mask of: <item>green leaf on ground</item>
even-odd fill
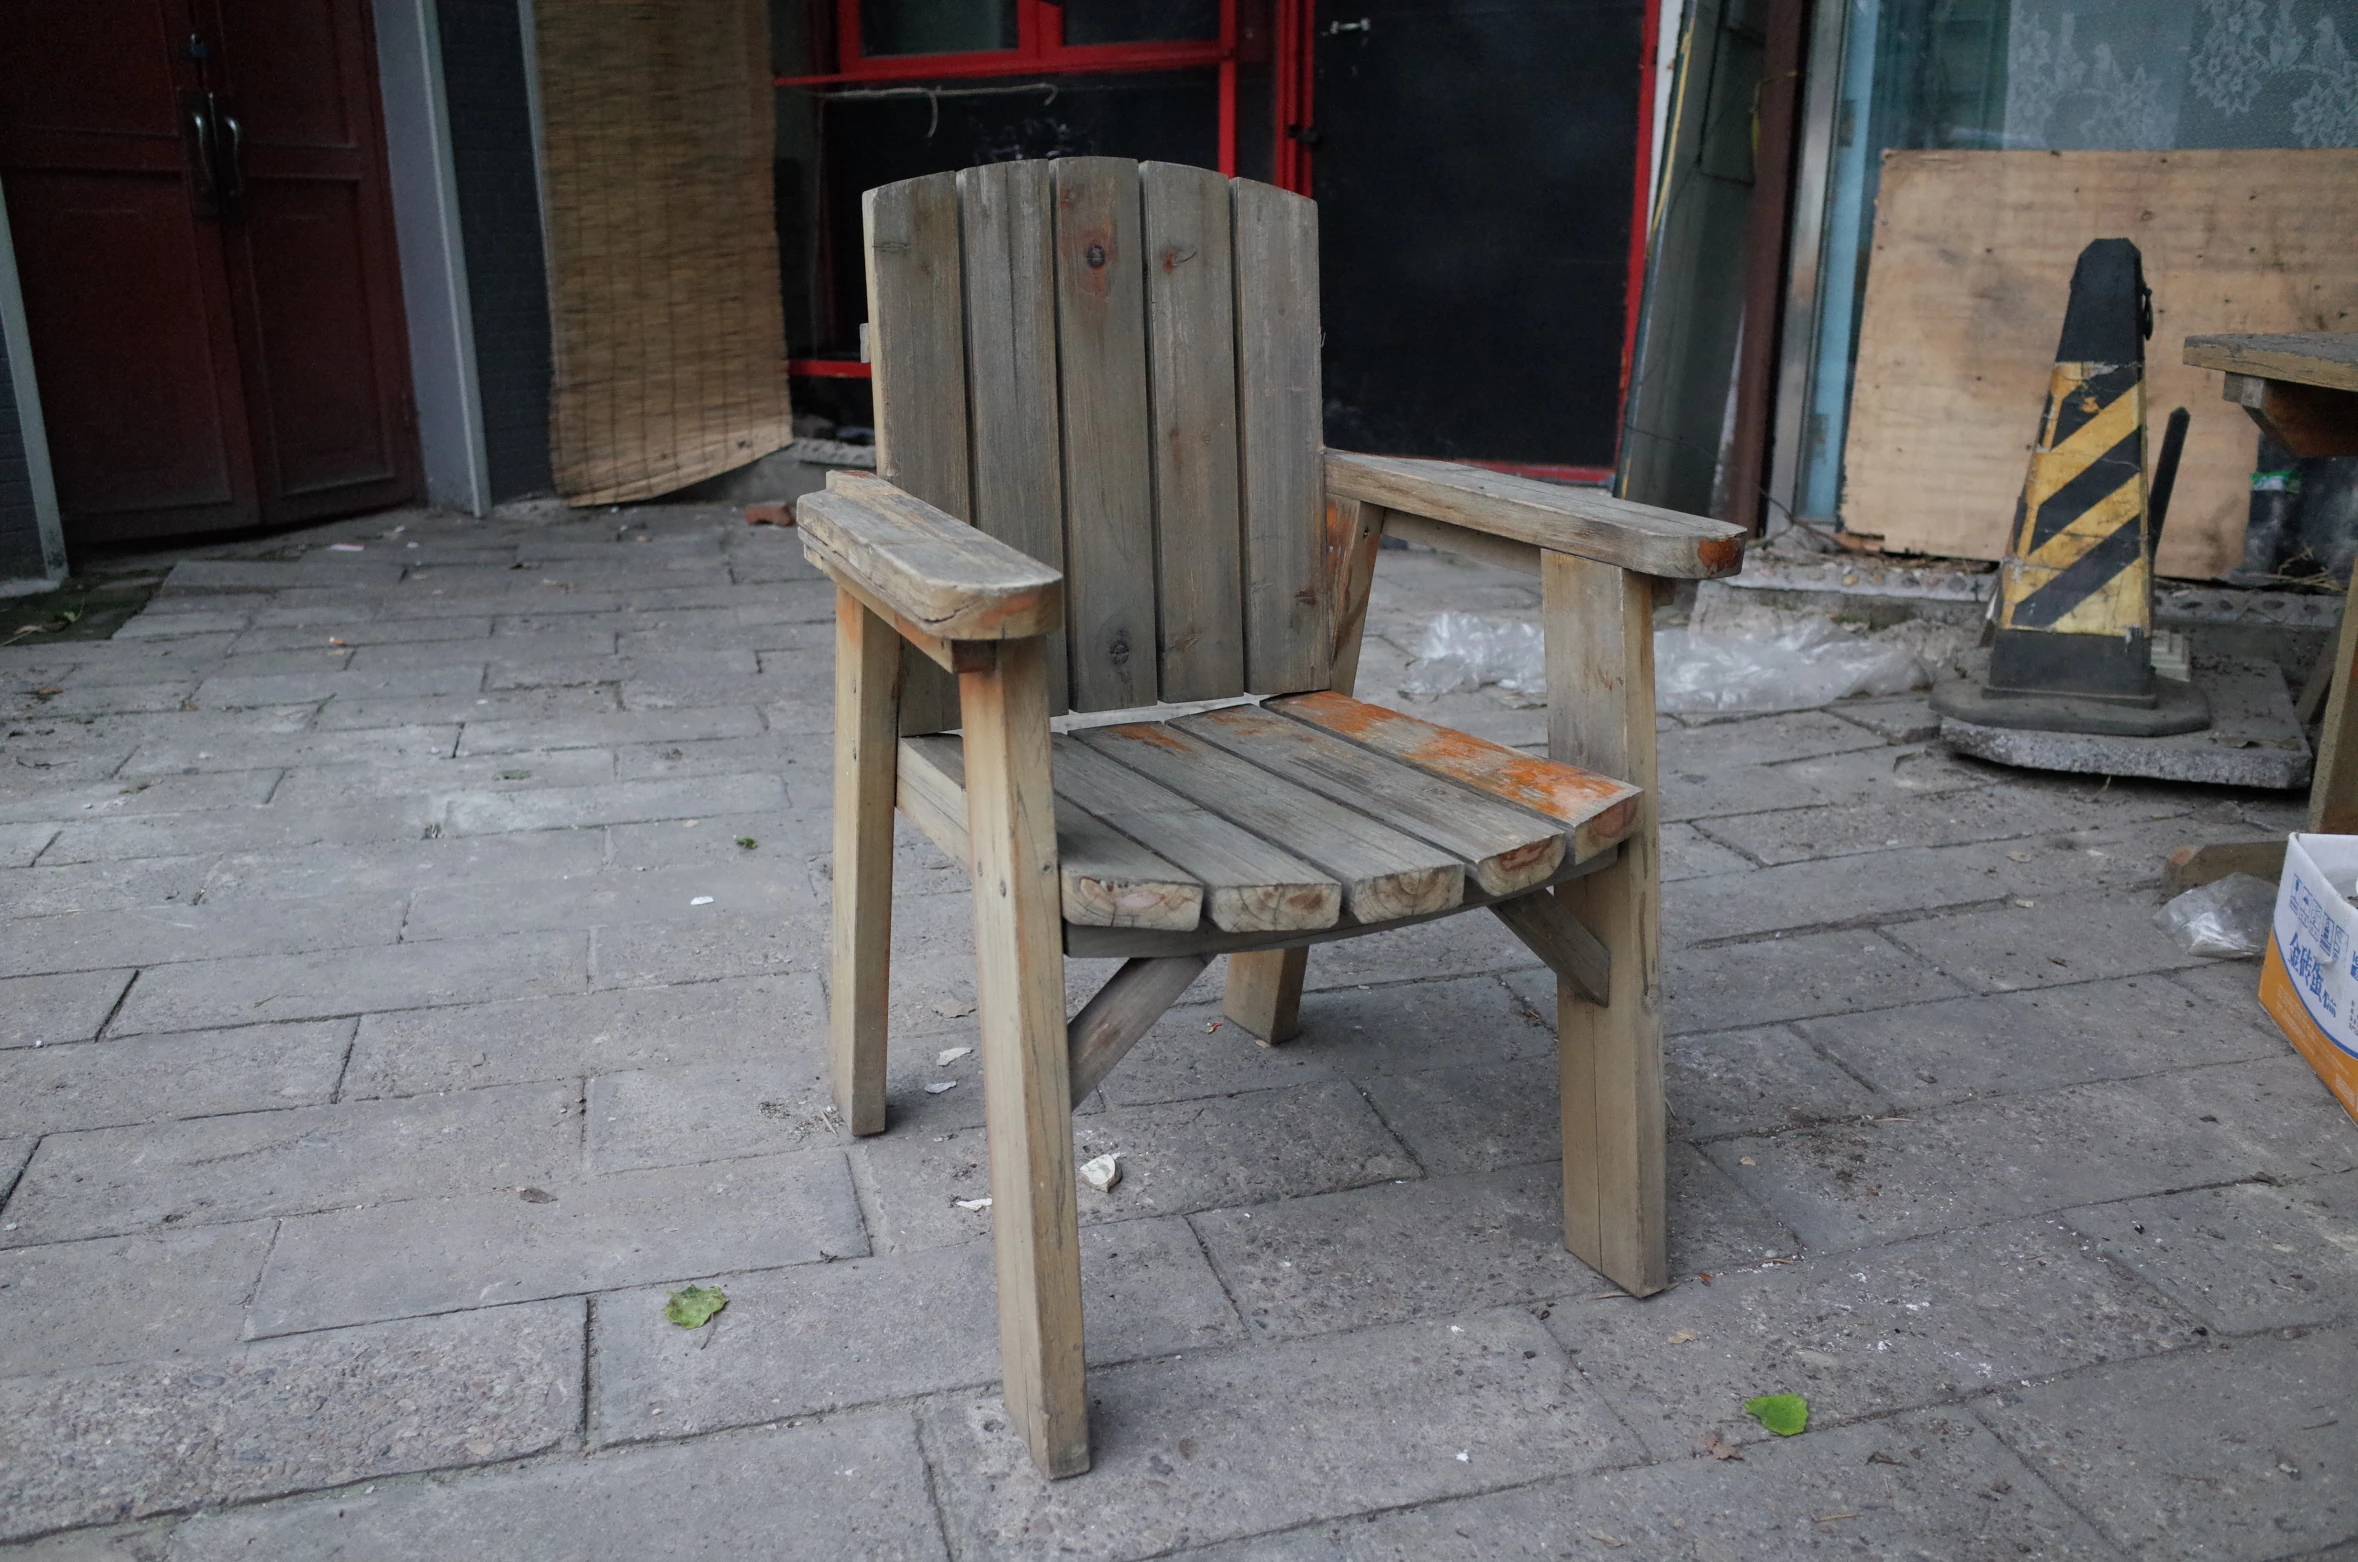
[[[1749,1399],[1744,1406],[1744,1412],[1776,1435],[1788,1437],[1800,1434],[1807,1427],[1809,1408],[1807,1400],[1802,1396],[1790,1394],[1772,1394]]]
[[[738,836],[734,843],[743,849],[750,850],[757,848],[758,842],[756,838],[751,836]]]
[[[693,1329],[701,1327],[728,1305],[728,1299],[721,1289],[692,1286],[670,1294],[663,1313],[667,1320],[682,1328]]]

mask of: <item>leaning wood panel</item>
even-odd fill
[[[1144,291],[1138,168],[1124,159],[1065,158],[1054,163],[1057,313],[1063,434],[1066,545],[1071,583],[1067,629],[1071,670],[1071,709],[1082,711],[1139,707],[1157,702],[1153,501],[1146,373]]]
[[[1465,871],[1453,856],[1170,727],[1143,723],[1101,728],[1078,735],[1080,743],[1151,778],[1204,809],[1291,850],[1335,875],[1343,885],[1346,909],[1354,920],[1371,922],[1429,913],[1458,904],[1464,895]]]
[[[1268,708],[1552,818],[1565,828],[1572,861],[1584,861],[1625,838],[1636,825],[1638,788],[1624,781],[1524,753],[1338,694],[1324,693],[1270,702]]]
[[[1161,696],[1167,701],[1231,697],[1245,689],[1234,310],[1229,183],[1213,170],[1151,162],[1141,164],[1157,550]]]
[[[2244,412],[2221,399],[2218,374],[2179,362],[2185,335],[2346,327],[2358,311],[2358,149],[2141,152],[1892,151],[1884,164],[1848,431],[1842,515],[1846,529],[1881,536],[1886,549],[1992,559],[2001,557],[2039,419],[2077,254],[2092,238],[2125,236],[2140,246],[2156,322],[2147,350],[2147,403],[2156,418],[2183,404],[2193,417],[2157,567],[2166,575],[2209,576],[2239,563],[2255,444]]]
[[[1034,160],[972,167],[959,172],[971,431],[972,525],[1060,572],[1065,564],[1053,253],[1053,190],[1049,163]],[[1069,676],[1064,635],[1049,639],[1050,701],[1053,714],[1067,710]]]
[[[1323,426],[1316,206],[1309,199],[1258,182],[1238,180],[1231,185],[1236,277],[1241,484],[1244,509],[1246,689],[1274,695],[1326,687],[1330,669],[1329,577],[1324,565],[1322,448]]]
[[[1206,914],[1212,928],[1238,934],[1329,928],[1337,924],[1343,904],[1341,884],[1331,875],[1065,736],[1053,744],[1057,794],[1179,867],[1204,885]]]
[[[1439,846],[1466,863],[1485,894],[1510,895],[1549,879],[1564,858],[1567,840],[1556,823],[1400,760],[1364,748],[1306,723],[1288,720],[1251,705],[1203,713],[1174,723],[1174,727],[1236,755],[1255,766]]]
[[[583,506],[650,499],[782,449],[792,438],[779,288],[773,157],[774,95],[767,68],[766,8],[749,0],[678,0],[662,5],[591,0],[541,0],[535,9],[553,364],[549,438],[554,485],[568,503]]]
[[[864,193],[863,211],[878,476],[961,521],[971,514],[963,311],[956,175],[944,173],[887,185]],[[902,732],[933,732],[958,724],[956,689],[951,679],[914,652],[903,654]]]
[[[1063,919],[1077,925],[1187,931],[1200,925],[1204,887],[1190,875],[1126,837],[1061,794],[1056,799],[1056,829]],[[936,844],[962,863],[969,859],[962,745],[956,737],[937,735],[907,739],[902,742],[899,790],[902,806]]]

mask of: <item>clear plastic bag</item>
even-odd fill
[[[1691,713],[1772,712],[1815,708],[1853,695],[1901,693],[1929,682],[1921,659],[1906,646],[1851,633],[1823,617],[1782,615],[1739,627],[1660,630],[1655,640],[1657,709]],[[1417,655],[1398,685],[1403,694],[1428,699],[1494,684],[1511,695],[1534,700],[1544,697],[1543,632],[1535,622],[1448,611],[1430,621]]]
[[[2264,954],[2272,926],[2278,890],[2274,882],[2244,873],[2234,873],[2178,895],[2156,912],[2153,920],[2183,953],[2214,958],[2257,958]]]

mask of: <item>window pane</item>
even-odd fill
[[[1018,47],[1016,0],[861,0],[861,53],[866,57],[1008,50]]]
[[[1219,36],[1219,0],[1064,0],[1064,40],[1069,46],[1147,41],[1217,40]]]

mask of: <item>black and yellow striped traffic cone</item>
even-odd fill
[[[2144,339],[2152,333],[2151,295],[2143,283],[2140,252],[2126,239],[2090,242],[2078,258],[2040,430],[1998,580],[1995,633],[1987,682],[1955,681],[1936,688],[1932,702],[1942,714],[1982,725],[2124,736],[2156,736],[2197,730],[2209,724],[2208,705],[2192,684],[2155,675],[2151,660],[2154,518],[2149,522],[2145,461]]]

